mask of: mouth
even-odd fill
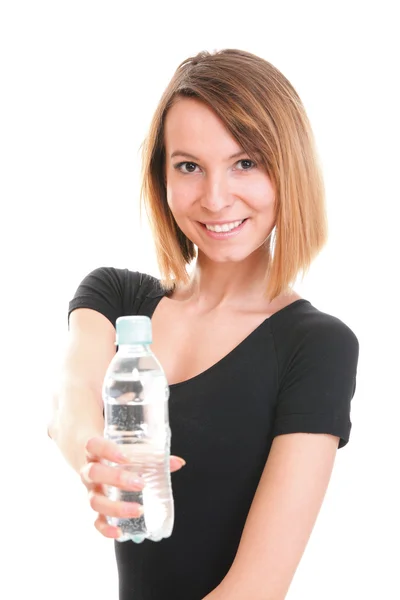
[[[221,224],[207,224],[199,222],[199,224],[206,233],[206,234],[214,239],[225,239],[233,236],[238,234],[244,227],[248,220],[248,218],[238,220]]]

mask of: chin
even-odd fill
[[[209,252],[205,251],[200,247],[198,247],[198,254],[202,254],[207,259],[216,263],[221,263],[241,262],[249,257],[254,251],[250,251],[246,252],[244,251],[238,252],[225,252],[221,251],[217,252]]]

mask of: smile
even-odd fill
[[[227,232],[232,230],[236,228],[243,223],[244,219],[236,221],[229,223],[225,223],[221,225],[212,225],[204,224],[207,229],[207,230],[217,232]]]
[[[234,221],[221,224],[217,224],[213,225],[204,223],[199,223],[202,228],[208,236],[214,239],[224,239],[232,237],[240,233],[247,223],[248,218],[240,220]]]

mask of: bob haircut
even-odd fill
[[[311,126],[304,107],[295,89],[280,71],[267,61],[250,53],[234,49],[225,49],[212,54],[205,51],[185,60],[180,64],[161,98],[150,125],[149,131],[142,148],[141,202],[145,207],[155,242],[158,265],[161,273],[161,286],[169,292],[176,285],[187,284],[190,278],[187,269],[197,255],[195,246],[178,227],[167,202],[165,179],[165,160],[164,127],[166,114],[176,100],[182,97],[194,97],[212,109],[247,154],[267,172],[275,191],[275,210],[273,230],[265,242],[270,258],[265,279],[267,296],[271,301],[278,295],[287,293],[301,271],[304,277],[314,259],[327,242],[327,224],[324,183]]]

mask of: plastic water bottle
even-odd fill
[[[144,514],[137,518],[124,518],[108,517],[108,524],[121,528],[122,536],[117,540],[121,542],[131,540],[137,544],[147,538],[153,541],[158,541],[171,535],[174,522],[174,505],[172,492],[170,468],[170,450],[171,434],[168,409],[169,389],[165,374],[159,362],[149,347],[152,341],[151,320],[145,316],[118,317],[116,324],[116,343],[118,350],[107,370],[102,389],[105,417],[105,437],[120,445],[124,453],[129,456],[131,462],[127,465],[110,464],[116,468],[124,468],[144,479],[144,489],[138,492],[125,491],[108,485],[107,494],[110,499],[136,502],[144,506]]]

